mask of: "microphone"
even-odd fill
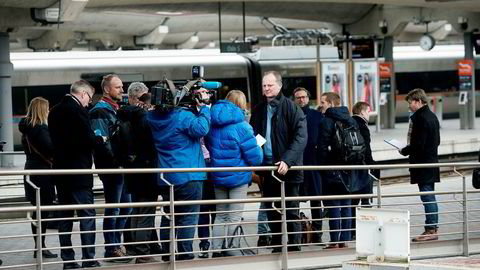
[[[223,86],[221,82],[211,81],[207,81],[205,82],[198,82],[197,85],[206,89],[217,89]]]

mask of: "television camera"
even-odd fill
[[[165,78],[152,87],[151,92],[151,99],[152,105],[154,105],[156,109],[165,110],[170,110],[176,107],[189,107],[196,106],[198,101],[199,103],[210,104],[216,99],[217,95],[216,89],[220,88],[223,85],[219,82],[209,81],[203,81],[203,66],[192,66],[192,79],[184,81],[172,81]],[[201,90],[207,94],[207,98],[199,92]]]

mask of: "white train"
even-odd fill
[[[72,52],[11,53],[11,61],[15,67],[12,79],[12,91],[13,116],[15,124],[25,114],[29,101],[36,96],[42,96],[48,99],[52,105],[57,103],[63,95],[69,91],[69,86],[74,80],[85,79],[94,85],[99,96],[101,94],[100,81],[104,74],[118,73],[124,82],[125,91],[131,81],[143,81],[150,87],[165,76],[174,80],[185,80],[191,78],[191,66],[202,65],[205,69],[205,79],[222,82],[224,86],[218,91],[221,98],[231,89],[238,89],[245,92],[251,104],[256,104],[261,99],[261,81],[262,73],[267,70],[276,70],[281,72],[283,76],[284,94],[289,96],[295,87],[302,86],[312,91],[314,101],[316,94],[316,80],[315,75],[316,47],[273,47],[260,49],[255,53],[243,55],[221,53],[217,50],[167,50],[88,52]],[[444,96],[444,118],[458,117],[458,108],[456,104],[458,83],[455,61],[463,58],[463,46],[436,46],[434,50],[425,52],[416,47],[395,48],[394,52],[397,96],[397,117],[402,118],[408,114],[401,95],[416,87],[424,88],[427,92]],[[321,61],[339,59],[336,47],[322,46],[320,50]],[[17,148],[20,144],[20,135],[15,125],[14,130],[14,143]]]

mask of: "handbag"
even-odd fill
[[[25,136],[26,141],[28,145],[29,151],[32,152],[36,153],[39,156],[48,164],[50,168],[53,168],[53,160],[47,158],[31,144],[28,138],[28,136]]]
[[[480,189],[480,168],[476,168],[473,170],[472,177],[472,184],[475,189]]]

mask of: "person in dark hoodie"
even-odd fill
[[[120,131],[122,138],[121,146],[122,150],[116,151],[123,153],[118,155],[120,158],[119,162],[122,167],[127,168],[155,168],[155,150],[152,146],[153,144],[150,127],[147,125],[146,117],[148,110],[151,106],[149,102],[150,97],[147,86],[143,83],[139,82],[132,82],[128,88],[128,105],[121,107],[117,113],[117,117],[124,123],[128,123],[129,130],[125,130],[126,134]],[[133,208],[132,216],[127,220],[130,229],[141,229],[131,231],[130,233],[124,232],[124,235],[130,235],[130,241],[140,243],[125,245],[128,255],[144,255],[157,254],[161,253],[161,246],[157,243],[143,243],[141,242],[158,241],[158,236],[155,228],[155,220],[156,206],[138,207]],[[125,183],[127,190],[131,195],[132,202],[156,202],[158,198],[158,192],[156,184],[155,174],[125,174]],[[136,258],[136,264],[158,262],[152,257],[146,256]],[[143,228],[152,228],[150,231]],[[128,237],[124,237],[126,243]]]
[[[303,156],[304,165],[319,165],[318,160],[318,142],[321,122],[324,117],[322,113],[316,110],[309,108],[309,104],[310,92],[306,89],[302,87],[297,87],[293,92],[296,104],[299,105],[306,116],[307,122],[308,139]],[[300,195],[311,196],[319,196],[323,195],[322,186],[322,180],[320,171],[313,171],[309,170],[304,172],[304,180]],[[320,200],[312,200],[310,201],[312,220],[312,224],[314,231],[312,242],[315,243],[322,243],[322,220],[323,216],[322,203]]]
[[[336,123],[338,121],[347,126],[354,126],[358,127],[356,122],[349,114],[348,108],[344,106],[340,106],[340,98],[338,94],[333,92],[328,92],[321,95],[321,105],[325,118],[321,124],[320,132],[319,149],[318,148],[319,157],[318,161],[320,165],[343,165],[337,152],[332,150],[335,143]],[[347,246],[345,241],[351,241],[351,207],[345,207],[351,205],[351,199],[344,199],[340,200],[324,200],[325,205],[334,208],[329,208],[329,217],[330,239],[331,243],[325,249],[339,248],[343,248]],[[322,171],[322,178],[324,182],[325,195],[345,195],[349,194],[346,184],[351,172],[336,170],[330,170],[328,171]]]
[[[368,165],[372,165],[376,163],[373,159],[370,145],[371,141],[370,131],[368,127],[369,116],[370,106],[367,102],[360,101],[355,103],[352,109],[353,118],[357,123],[361,134],[365,142],[365,158],[364,163]],[[369,174],[368,170],[357,170],[355,171],[357,179],[357,191],[353,192],[353,194],[373,194],[373,183],[372,179]],[[363,198],[361,199],[352,199],[352,217],[356,217],[356,207],[360,202],[363,207],[370,207],[370,198]],[[380,178],[380,170],[376,169],[369,170],[377,179]],[[355,239],[355,230],[356,226],[355,222],[352,222],[352,239]]]
[[[257,166],[261,165],[263,158],[263,152],[256,142],[252,127],[245,120],[245,116],[244,112],[247,108],[246,97],[240,90],[232,90],[227,95],[225,100],[220,100],[211,108],[212,122],[212,127],[207,139],[207,144],[211,155],[212,163],[212,167],[234,167]],[[235,203],[231,204],[217,204],[216,210],[220,212],[216,214],[215,225],[213,228],[213,249],[220,250],[224,247],[227,248],[240,248],[239,243],[239,239],[229,238],[225,242],[225,232],[227,232],[227,236],[233,236],[235,230],[241,221],[244,207],[244,203]],[[214,184],[215,196],[216,199],[245,199],[247,196],[247,190],[252,180],[252,172],[242,171],[244,172],[211,172],[212,178]],[[217,252],[213,253],[212,257],[219,257],[227,255],[237,255],[231,251],[223,252]],[[231,223],[226,228],[220,224]]]
[[[282,81],[280,73],[273,71],[267,71],[262,80],[264,100],[253,109],[251,123],[255,135],[259,134],[267,140],[263,147],[264,156],[263,165],[268,166],[279,166],[275,173],[278,178],[285,182],[285,195],[292,197],[298,197],[300,193],[300,186],[303,181],[303,171],[292,171],[288,169],[292,166],[303,166],[303,154],[307,141],[307,127],[306,118],[301,109],[291,100],[287,98],[281,93]],[[288,237],[288,251],[300,251],[301,235],[297,233],[301,231],[301,225],[299,221],[299,201],[286,201],[286,207],[292,209],[286,211]],[[281,184],[268,172],[259,172],[258,174],[264,177],[263,197],[279,197],[281,193]],[[269,202],[267,215],[270,222],[269,225],[272,233],[281,233],[281,214],[274,210]],[[282,245],[282,239],[281,234],[272,235],[271,245]],[[277,247],[272,250],[273,253],[281,252],[282,248]],[[280,208],[280,202],[276,201],[275,207]]]
[[[26,156],[25,169],[51,169],[53,160],[53,147],[47,126],[49,109],[49,101],[41,97],[37,97],[32,99],[28,107],[26,117],[21,120],[19,124],[19,129],[22,134],[22,143]],[[40,201],[41,205],[52,205],[56,197],[54,184],[51,175],[32,175],[30,178],[31,182],[40,188]],[[25,195],[32,205],[36,205],[36,194],[34,188],[24,180]],[[55,258],[59,256],[53,253],[49,250],[42,250],[42,258]],[[37,225],[32,222],[31,227],[35,245],[37,249]],[[42,220],[41,227],[42,234],[46,233],[47,226],[46,222]],[[49,216],[49,211],[41,211],[41,218],[44,220]],[[45,248],[45,236],[42,235],[42,248]],[[32,217],[33,221],[37,218],[36,211],[33,211]],[[33,257],[36,258],[38,252],[35,251]]]

